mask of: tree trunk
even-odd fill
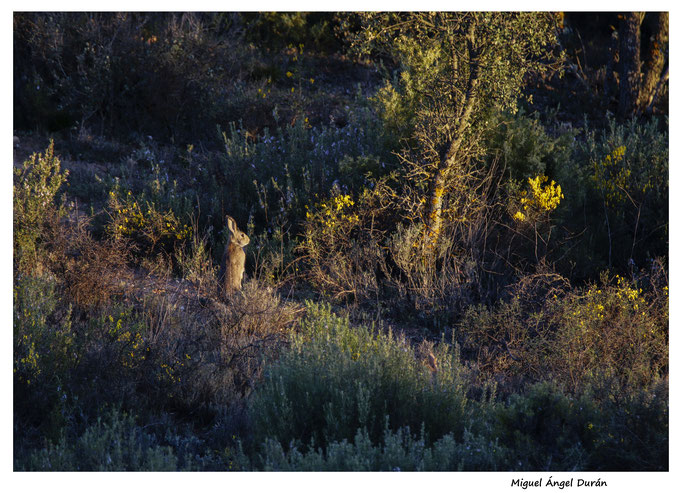
[[[433,250],[442,230],[442,217],[443,199],[446,183],[446,170],[444,166],[439,166],[431,180],[429,187],[429,201],[428,203],[429,211],[427,219],[426,238],[426,245]]]
[[[644,65],[644,77],[640,89],[637,110],[641,112],[652,105],[657,94],[660,83],[667,74],[664,70],[667,62],[666,49],[669,37],[669,12],[660,12],[656,14],[656,23],[649,52],[648,51]]]
[[[471,68],[467,88],[462,107],[457,116],[457,121],[453,137],[441,152],[437,169],[429,184],[429,193],[426,235],[426,244],[429,249],[434,250],[442,229],[442,215],[443,201],[449,176],[460,158],[458,154],[466,131],[470,123],[470,119],[477,101],[477,97],[481,68],[479,63],[480,55],[480,49],[476,47],[474,33],[474,24],[472,23],[469,28],[467,36],[467,49],[469,57],[468,62]]]
[[[640,27],[644,17],[644,12],[632,12],[623,14],[620,22],[619,31],[620,41],[619,66],[620,88],[618,114],[619,118],[625,118],[632,114],[636,109],[639,98],[639,94],[641,82],[640,41]]]

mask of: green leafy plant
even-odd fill
[[[271,439],[266,440],[261,458],[257,463],[263,470],[276,471],[453,471],[486,471],[503,470],[512,466],[510,459],[510,451],[497,443],[465,431],[462,441],[457,441],[452,434],[447,434],[429,446],[423,436],[411,434],[409,427],[393,431],[386,426],[383,435],[378,443],[374,443],[363,428],[350,440],[335,441],[325,447],[311,448],[302,450],[295,446],[286,451],[278,441]]]
[[[301,325],[301,333],[292,337],[290,349],[269,366],[263,382],[253,396],[250,411],[255,427],[254,443],[258,445],[268,436],[287,447],[291,445],[326,444],[354,437],[358,429],[366,429],[372,441],[381,438],[387,420],[392,431],[408,425],[411,429],[423,429],[428,441],[436,440],[447,433],[461,437],[470,415],[466,397],[467,383],[466,370],[461,366],[455,349],[444,343],[433,349],[423,348],[423,357],[417,357],[406,342],[389,333],[383,334],[364,327],[350,327],[348,320],[333,315],[328,306],[310,303],[306,304],[307,314]]]
[[[579,276],[597,278],[596,272],[607,268],[625,272],[645,266],[652,258],[667,255],[669,218],[668,202],[669,186],[668,174],[669,170],[668,131],[656,119],[642,124],[634,120],[621,123],[609,118],[605,130],[587,129],[587,136],[577,147],[573,164],[561,182],[567,198],[563,211],[564,226],[573,231],[586,231],[582,235],[567,244],[565,249]],[[582,214],[589,209],[593,214]]]
[[[49,228],[54,227],[66,210],[56,203],[57,194],[68,176],[68,171],[61,171],[61,163],[58,157],[54,155],[54,142],[51,141],[44,154],[35,153],[19,167],[14,168],[13,200],[14,252],[15,272],[30,273],[34,272],[41,267],[40,263],[41,245]]]
[[[54,445],[50,445],[31,454],[25,463],[21,464],[21,469],[32,471],[173,471],[178,469],[178,460],[172,448],[158,444],[157,438],[135,423],[135,419],[124,412],[113,410],[106,414],[104,419],[98,418],[96,423],[87,428],[73,442],[65,437]]]
[[[37,423],[42,426],[44,435],[53,438],[59,433],[67,417],[67,408],[68,388],[72,373],[78,364],[80,347],[75,329],[72,324],[72,306],[64,306],[55,282],[49,279],[24,276],[15,284],[13,298],[14,303],[13,318],[13,367],[15,400],[15,410],[24,424],[28,427],[33,426]]]

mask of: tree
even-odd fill
[[[556,15],[545,13],[470,12],[466,13],[419,12],[415,13],[360,13],[362,28],[352,41],[361,53],[374,53],[390,57],[398,66],[399,77],[388,84],[379,97],[386,108],[403,117],[411,138],[402,158],[411,169],[410,173],[423,191],[425,244],[433,248],[440,237],[443,224],[444,199],[449,195],[453,204],[469,198],[464,194],[452,194],[453,190],[464,192],[470,188],[465,179],[468,175],[467,165],[481,152],[481,136],[490,125],[487,117],[493,108],[515,112],[525,77],[529,72],[545,73],[558,58],[551,50],[556,41]]]
[[[623,118],[646,111],[650,111],[663,86],[668,81],[667,56],[667,49],[669,34],[669,12],[663,12],[647,14],[643,12],[630,12],[620,16],[619,34],[620,38],[619,57],[619,74],[620,78],[618,116]],[[646,16],[653,16],[651,40],[643,61],[642,59],[642,27]]]

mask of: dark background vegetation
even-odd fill
[[[668,41],[667,14],[571,13],[525,19],[552,40],[522,60],[529,68],[515,86],[504,70],[482,75],[469,126],[459,133],[443,122],[467,106],[468,91],[439,92],[443,80],[475,80],[476,68],[428,58],[427,46],[468,47],[470,57],[508,53],[513,65],[522,42],[492,13],[488,43],[503,40],[498,51],[453,44],[471,18],[363,16],[338,13],[14,13],[14,470],[668,470]],[[243,292],[226,299],[219,290],[219,266],[227,238],[226,213],[250,236]],[[402,20],[409,26],[382,45],[386,25]]]

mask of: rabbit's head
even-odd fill
[[[249,244],[250,240],[248,236],[237,227],[236,222],[231,216],[226,216],[228,229],[231,233],[231,237],[230,242],[234,243],[240,247],[244,247]]]

